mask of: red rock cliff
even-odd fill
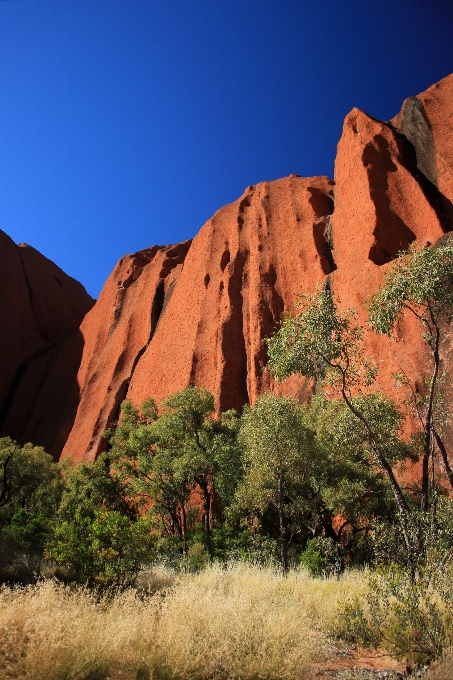
[[[1,330],[0,335],[0,436],[10,435],[24,443],[31,440],[44,445],[50,451],[57,436],[58,422],[63,414],[62,401],[51,397],[48,387],[52,382],[50,372],[52,364],[58,363],[58,379],[61,383],[67,376],[73,385],[83,347],[78,339],[80,322],[95,303],[81,284],[67,275],[58,267],[33,248],[23,244],[17,246],[4,232],[0,231],[0,285],[2,292],[0,303]],[[69,364],[65,357],[65,348],[68,341],[79,348],[79,353],[71,351]],[[60,390],[64,402],[67,391],[63,383]]]
[[[65,443],[63,454],[78,460],[94,458],[105,444],[101,433],[117,419],[121,401],[126,397],[138,404],[151,395],[158,401],[189,384],[202,385],[213,391],[219,409],[240,408],[274,385],[265,371],[266,351],[263,338],[272,333],[283,312],[293,306],[299,292],[311,290],[328,276],[333,290],[345,306],[362,307],[368,296],[376,290],[396,253],[413,242],[434,243],[453,226],[453,74],[422,93],[405,101],[400,113],[391,122],[383,123],[355,108],[346,118],[336,157],[334,182],[325,177],[302,178],[297,175],[248,187],[237,201],[219,210],[202,228],[193,241],[165,248],[155,247],[122,258],[108,280],[96,305],[85,317],[77,338],[69,337],[60,344],[51,365],[34,363],[35,382],[40,381],[41,399],[35,399],[23,423],[50,421],[44,414],[47,399],[56,399],[66,367],[78,366],[77,379],[67,384],[65,413],[61,408],[57,425],[48,422],[48,428],[58,431],[52,444],[55,456]],[[417,326],[407,319],[404,337],[399,343],[368,333],[367,348],[380,359],[380,384],[390,387],[390,373],[400,367],[417,380],[427,362]],[[312,387],[301,378],[293,378],[278,389],[305,397]],[[22,381],[16,391],[26,399],[26,382]]]

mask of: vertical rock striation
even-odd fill
[[[137,404],[151,396],[158,401],[190,384],[204,386],[213,391],[219,411],[251,404],[265,390],[272,389],[306,398],[314,386],[308,381],[294,376],[282,386],[275,386],[265,368],[267,360],[264,338],[274,332],[283,313],[294,305],[299,292],[310,291],[327,280],[344,307],[356,307],[364,319],[366,300],[375,292],[399,251],[413,243],[432,244],[453,228],[453,74],[419,95],[406,100],[398,116],[384,123],[355,108],[345,119],[335,164],[335,183],[325,177],[303,178],[297,175],[248,187],[238,200],[220,209],[202,228],[193,241],[166,247],[155,246],[120,259],[94,307],[81,287],[32,249],[18,247],[0,233],[2,288],[12,293],[0,301],[3,327],[11,330],[0,338],[3,372],[0,388],[4,433],[46,444],[55,457],[62,453],[78,461],[95,458],[106,444],[101,434],[118,419],[121,401],[127,397]],[[407,318],[399,343],[368,333],[366,339],[368,351],[379,359],[381,386],[392,390],[391,373],[402,368],[415,380],[419,380],[428,360],[415,322]]]
[[[170,299],[191,242],[187,241],[176,246],[162,247],[155,246],[122,258],[117,265],[107,281],[96,304],[81,324],[80,331],[84,341],[84,351],[77,378],[80,389],[79,403],[74,424],[65,445],[63,454],[78,460],[93,460],[107,445],[102,433],[117,421],[121,403],[127,396],[130,382],[134,375],[138,362],[150,343],[160,322],[161,316]]]

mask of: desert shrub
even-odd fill
[[[242,525],[237,528],[225,526],[216,530],[213,534],[217,550],[216,555],[226,563],[238,561],[262,566],[273,567],[277,565],[279,561],[279,543],[274,537],[257,532],[253,532],[247,527]]]
[[[329,538],[318,536],[308,541],[306,548],[300,557],[300,562],[313,576],[338,574],[342,568],[342,563],[341,546]]]
[[[139,518],[133,521],[116,511],[99,508],[90,516],[76,515],[71,521],[63,520],[56,524],[52,540],[48,545],[46,554],[60,566],[59,576],[65,580],[83,584],[107,587],[118,587],[125,588],[134,582],[142,565],[152,560],[153,537],[146,518]]]
[[[19,582],[31,582],[39,576],[46,542],[51,532],[51,521],[58,507],[62,491],[63,484],[58,467],[42,448],[27,444],[22,447],[8,437],[0,439],[0,577],[4,580]]]
[[[357,595],[348,599],[342,606],[337,624],[337,634],[344,639],[371,647],[383,647],[396,657],[407,657],[415,663],[430,661],[440,657],[447,651],[451,651],[453,630],[453,602],[451,598],[453,583],[453,562],[450,555],[438,555],[431,555],[424,566],[420,568],[414,581],[409,570],[396,565],[370,573],[368,577],[368,589],[365,595]]]
[[[193,572],[198,572],[205,568],[208,564],[210,559],[204,544],[200,542],[194,542],[189,548],[186,555],[182,558],[181,563],[182,569]]]
[[[419,557],[421,566],[428,556],[434,553],[438,555],[450,555],[453,549],[453,500],[447,496],[439,494],[436,501],[435,512],[422,513],[417,509],[411,510],[415,520],[413,526],[413,543],[418,539],[425,548],[424,556],[422,552]],[[390,521],[375,521],[373,531],[369,538],[371,560],[374,565],[380,567],[387,567],[396,564],[402,567],[408,567],[407,555],[401,543],[399,533],[399,527]]]
[[[93,463],[83,463],[73,467],[66,465],[64,469],[65,486],[61,502],[52,525],[53,533],[46,545],[46,557],[52,559],[58,566],[57,576],[65,581],[107,588],[112,587],[126,587],[134,581],[142,564],[152,561],[154,540],[151,524],[148,517],[139,517],[133,501],[128,497],[125,482],[114,475],[108,454],[104,453]]]

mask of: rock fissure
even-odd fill
[[[33,354],[22,362],[16,372],[13,379],[6,397],[0,410],[0,430],[1,430],[7,417],[17,391],[24,376],[27,370],[32,363],[52,350],[57,345],[54,343],[34,352]]]
[[[33,289],[28,276],[26,270],[25,264],[21,252],[21,248],[17,246],[17,250],[21,264],[24,280],[28,293],[28,297],[30,308],[36,324],[36,327],[40,335],[45,342],[49,342],[47,331],[45,325],[41,321],[35,307]]]

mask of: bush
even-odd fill
[[[153,559],[153,539],[147,519],[142,517],[134,522],[118,512],[102,508],[95,511],[92,516],[76,515],[72,521],[62,521],[56,525],[54,537],[47,549],[47,556],[55,560],[61,566],[59,576],[65,580],[91,585],[125,588],[134,582],[143,563],[148,563]]]
[[[440,657],[452,648],[453,620],[453,602],[451,595],[453,584],[453,560],[450,556],[446,557],[432,555],[413,581],[409,571],[396,565],[370,574],[368,578],[368,592],[363,596],[355,596],[344,603],[339,616],[337,633],[341,638],[370,647],[384,647],[392,655],[400,658],[407,657],[415,663],[427,662]]]
[[[0,439],[0,578],[5,581],[34,582],[40,573],[45,544],[51,533],[51,520],[57,510],[61,496],[63,484],[58,466],[42,448],[27,444],[22,447],[8,437]]]
[[[300,555],[300,564],[304,567],[314,576],[338,574],[342,568],[341,547],[329,538],[319,536],[308,540],[306,550]]]

